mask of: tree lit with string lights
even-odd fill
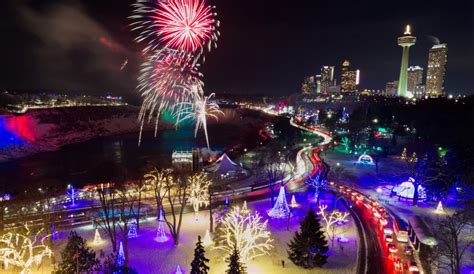
[[[49,258],[54,254],[48,246],[46,242],[50,235],[42,236],[44,230],[40,230],[34,234],[27,226],[24,227],[25,233],[15,232],[9,232],[3,235],[0,239],[0,262],[4,263],[6,270],[11,266],[18,268],[21,274],[27,274],[31,273],[34,266],[38,266],[42,263],[44,256]]]
[[[188,201],[193,207],[195,213],[197,213],[200,207],[209,205],[209,188],[213,181],[204,173],[199,173],[192,176],[188,177],[188,182],[190,185],[190,192]]]
[[[234,207],[220,220],[221,224],[218,228],[219,242],[221,243],[216,248],[224,251],[228,254],[232,253],[235,247],[239,250],[241,262],[247,262],[259,256],[268,255],[270,250],[273,248],[271,234],[267,227],[268,221],[263,221],[261,216],[257,212],[244,214],[239,207]]]

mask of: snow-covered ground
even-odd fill
[[[136,132],[140,129],[137,120],[138,112],[138,108],[129,106],[109,106],[105,107],[89,107],[63,108],[32,110],[20,116],[10,114],[0,115],[0,133],[3,133],[7,139],[0,142],[0,162],[22,157],[44,151],[55,150],[65,145],[84,141],[99,137],[131,132]]]
[[[191,262],[193,258],[195,244],[199,234],[203,237],[209,226],[208,210],[200,212],[197,221],[193,213],[185,214],[180,237],[180,243],[179,247],[174,247],[171,239],[166,243],[159,243],[153,240],[156,236],[157,222],[155,218],[150,218],[142,223],[138,238],[130,240],[130,265],[140,273],[174,273],[178,264],[184,273],[189,273]],[[348,223],[338,228],[349,241],[345,243],[339,243],[335,241],[334,248],[328,243],[330,249],[328,263],[321,269],[306,270],[296,266],[287,259],[287,245],[294,233],[299,228],[299,224],[308,208],[308,203],[295,210],[295,214],[290,221],[289,229],[287,232],[287,220],[270,219],[268,224],[272,234],[274,247],[269,254],[255,259],[246,265],[249,273],[355,273],[357,257],[357,231],[351,217]],[[112,251],[105,233],[100,231],[104,242],[101,246],[93,246],[94,231],[92,224],[75,229],[79,235],[85,238],[99,256],[101,249],[106,255]],[[206,255],[210,260],[210,273],[224,273],[228,263],[223,262],[226,256],[222,251],[209,247],[206,250]],[[264,219],[268,218],[266,213],[270,204],[269,200],[248,202],[249,209],[258,211]],[[60,240],[55,241],[54,250],[58,257],[66,242],[69,231],[62,231]],[[51,267],[46,260],[43,267],[38,269],[33,273],[50,273]],[[328,195],[320,201],[329,205],[333,205],[333,200]],[[296,196],[298,204],[306,200],[306,195],[301,193]],[[282,260],[285,260],[285,268],[282,267]],[[287,195],[288,203],[292,196]]]

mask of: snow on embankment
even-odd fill
[[[8,114],[0,114],[0,162],[22,157],[42,151],[54,150],[64,145],[84,141],[98,137],[138,131],[137,114],[138,116],[138,108],[129,106],[122,106],[118,107],[110,106],[102,107],[89,107],[61,108],[32,110],[22,115]]]

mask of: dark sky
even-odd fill
[[[418,42],[411,50],[410,64],[423,66],[426,72],[428,51],[432,44],[429,35],[437,37],[449,47],[447,74],[445,86],[448,92],[470,94],[474,93],[472,78],[474,74],[474,8],[471,0],[429,1],[348,1],[310,0],[304,1],[214,0],[221,22],[219,47],[206,56],[206,63],[202,66],[207,92],[254,94],[289,94],[299,91],[302,79],[307,75],[318,74],[321,65],[335,65],[338,75],[344,58],[348,58],[355,67],[361,70],[361,88],[383,89],[386,82],[398,79],[401,50],[396,44],[396,39],[403,31],[405,25],[410,23]],[[83,91],[93,94],[114,93],[131,97],[135,96],[136,75],[140,62],[140,46],[132,41],[133,37],[128,26],[132,0],[47,1],[35,0],[2,0],[0,4],[0,20],[2,64],[0,71],[0,89],[47,89]],[[119,69],[126,58],[130,61],[123,71]]]

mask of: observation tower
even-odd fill
[[[398,37],[398,45],[402,47],[403,50],[402,57],[400,73],[397,95],[401,97],[409,97],[414,96],[407,93],[407,75],[409,59],[409,48],[414,45],[415,45],[416,41],[416,37],[412,36],[411,33],[410,25],[407,25],[403,36]]]

